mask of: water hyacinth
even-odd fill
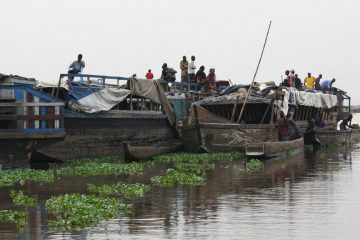
[[[52,197],[46,201],[46,208],[48,212],[54,219],[49,221],[49,225],[51,228],[67,230],[79,230],[88,226],[93,226],[97,224],[102,220],[106,220],[117,216],[121,212],[127,213],[131,211],[133,205],[121,203],[118,199],[112,198],[98,197],[94,195],[68,194]]]
[[[10,190],[9,194],[13,201],[14,205],[29,207],[33,207],[37,205],[37,199],[36,195],[35,197],[26,196],[23,191],[19,190],[19,192],[13,189],[11,190]]]
[[[173,153],[161,155],[154,158],[154,160],[164,162],[186,161],[195,160],[201,161],[208,160],[225,160],[230,161],[238,159],[244,157],[244,153],[240,152],[215,153],[190,153],[182,152],[180,153]]]
[[[124,159],[120,156],[104,156],[104,157],[86,158],[75,160],[67,161],[66,163],[70,166],[78,166],[90,163],[123,163]]]
[[[45,183],[49,183],[54,181],[54,175],[52,171],[37,170],[29,169],[15,169],[13,170],[8,170],[0,171],[0,187],[3,186],[10,186],[16,184],[14,183],[19,183],[23,185],[28,181],[38,182]]]
[[[177,184],[188,185],[192,186],[203,185],[205,184],[205,180],[204,178],[193,173],[176,171],[175,169],[168,169],[165,176],[155,176],[151,178],[152,184],[156,186],[165,187],[169,187],[173,186]]]
[[[258,171],[263,168],[263,165],[261,161],[257,159],[251,159],[250,161],[246,163],[244,168],[243,171],[249,173],[253,172]]]
[[[3,223],[9,223],[16,224],[17,227],[21,229],[22,228],[25,226],[26,222],[26,213],[23,211],[4,210],[0,210],[0,222]]]
[[[150,188],[147,186],[143,184],[138,183],[134,184],[123,184],[117,183],[119,184],[115,184],[103,185],[97,186],[93,184],[88,184],[88,191],[98,193],[102,195],[119,195],[128,198],[138,197],[140,198],[145,196],[146,192],[148,192]]]
[[[83,176],[89,176],[108,175],[135,174],[143,174],[144,165],[141,163],[131,163],[127,164],[119,163],[104,163],[106,162],[100,163],[87,163],[82,165],[74,166],[68,166],[57,170],[58,175],[71,176],[76,176],[74,175]]]

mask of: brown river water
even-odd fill
[[[38,207],[31,209],[25,230],[19,233],[14,225],[0,223],[0,239],[277,239],[360,239],[360,143],[352,143],[348,145],[322,151],[307,151],[284,158],[265,160],[263,169],[254,173],[245,173],[240,170],[244,164],[243,160],[217,163],[215,170],[208,171],[206,185],[198,187],[179,186],[167,188],[152,187],[143,199],[136,200],[134,213],[129,216],[119,215],[119,218],[103,221],[95,227],[85,229],[79,232],[56,232],[47,228],[47,215],[44,205],[46,199],[53,195],[73,192],[86,193],[86,183],[142,182],[150,185],[150,177],[159,174],[163,167],[151,166],[144,175],[124,177],[101,177],[83,178],[73,177],[63,178],[50,185],[27,184],[26,188],[33,194],[38,195],[40,200]],[[11,200],[7,194],[9,188],[0,188],[1,209],[11,209]]]

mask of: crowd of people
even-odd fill
[[[306,78],[302,82],[297,73],[295,73],[295,70],[286,70],[284,80],[283,78],[281,86],[293,87],[300,91],[309,90],[314,90],[321,91],[325,93],[330,93],[332,88],[333,83],[337,80],[334,77],[330,80],[322,80],[322,74],[319,74],[317,78],[313,77],[311,73],[308,73]]]
[[[206,75],[204,66],[200,66],[200,68],[196,71],[197,68],[195,64],[195,56],[191,56],[191,60],[189,64],[186,56],[183,56],[183,58],[180,62],[180,69],[181,83],[188,86],[188,89],[195,90],[200,90],[204,92],[212,94],[212,93],[216,93],[217,89],[216,84],[216,76],[214,68],[210,68],[208,74]],[[168,83],[175,82],[176,78],[175,74],[178,72],[176,70],[167,66],[167,62],[162,65],[162,73],[160,79]]]

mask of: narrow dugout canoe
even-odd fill
[[[246,144],[245,148],[245,152],[246,156],[253,157],[273,157],[278,156],[290,150],[292,150],[303,149],[304,145],[304,140],[303,138],[299,138],[294,140],[288,141],[274,141],[270,142],[250,143]]]
[[[139,161],[148,160],[158,155],[179,151],[183,150],[183,142],[177,139],[173,140],[154,142],[123,142],[123,155],[126,162]]]

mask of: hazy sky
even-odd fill
[[[0,58],[0,72],[35,78],[42,81],[56,82],[59,74],[66,72],[70,63],[75,60],[78,53],[83,53],[86,64],[85,73],[123,76],[127,77],[134,73],[142,77],[150,67],[158,78],[164,61],[171,67],[179,69],[179,63],[183,55],[197,57],[197,66],[204,65],[207,72],[210,67],[215,67],[218,79],[230,79],[235,83],[250,83],[258,61],[269,21],[273,21],[268,43],[256,81],[279,81],[285,69],[295,69],[303,80],[308,71],[316,76],[322,72],[324,79],[337,78],[335,86],[345,90],[352,96],[354,104],[360,104],[360,80],[358,76],[360,48],[360,1],[352,0],[207,0],[39,0],[1,0],[0,27],[1,31]]]

